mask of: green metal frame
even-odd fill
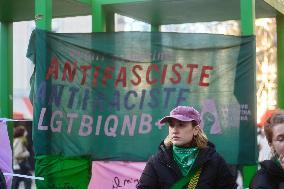
[[[102,6],[101,2],[97,0],[92,0],[92,31],[95,32],[102,32],[106,31],[106,15],[105,11]]]
[[[13,50],[13,24],[11,23],[6,23],[0,22],[0,42],[1,40],[0,47],[0,100],[0,117],[11,118],[12,118],[13,110],[13,58],[12,54]],[[13,141],[13,128],[9,122],[8,127],[8,129],[10,141]]]
[[[284,109],[284,76],[283,72],[284,68],[284,29],[284,16],[279,14],[276,18],[277,26],[277,80],[278,88],[277,101],[278,107]],[[282,70],[282,75],[281,73]]]
[[[254,35],[255,33],[255,0],[240,0],[241,10],[241,31],[242,35]]]
[[[159,32],[160,30],[160,26],[152,25],[151,26],[151,31],[154,32]]]
[[[240,0],[241,12],[241,33],[243,36],[250,35],[254,35],[255,33],[255,0]],[[242,168],[243,178],[243,184],[245,188],[248,188],[251,180],[257,170],[257,165],[247,165],[249,166],[245,166]],[[255,105],[257,104],[255,101]],[[253,108],[257,109],[256,107]]]
[[[52,0],[35,0],[35,14],[36,26],[39,30],[40,29],[51,31],[51,29],[52,23],[51,25],[52,19]]]
[[[96,0],[98,1],[102,4],[104,5],[111,4],[120,4],[127,3],[142,2],[149,2],[154,0]],[[92,1],[94,0],[90,0]]]

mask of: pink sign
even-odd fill
[[[7,129],[6,120],[0,118],[0,158],[0,168],[3,173],[13,173],[12,166],[12,152],[10,144],[10,142]],[[11,187],[12,177],[10,176],[5,176],[7,188],[9,189]]]
[[[91,189],[135,189],[138,182],[141,174],[146,164],[146,162],[133,162],[111,161],[93,161],[92,166],[92,177],[88,188]]]

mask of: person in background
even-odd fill
[[[236,182],[225,161],[216,151],[214,146],[207,138],[200,126],[201,120],[199,112],[192,107],[188,106],[178,106],[171,111],[169,116],[164,117],[160,121],[160,123],[167,123],[169,127],[169,133],[165,140],[161,142],[158,152],[149,159],[137,185],[137,189],[164,189],[168,188],[175,189],[187,188],[194,189],[233,189],[237,188]]]
[[[30,155],[29,151],[27,149],[27,137],[26,139],[27,132],[24,126],[18,126],[14,128],[14,129],[13,154],[13,165],[14,173],[16,174],[27,175],[31,175],[30,171],[31,169],[28,159]],[[16,177],[16,175],[13,179],[12,188],[14,189],[18,189],[20,182],[24,182],[25,189],[30,189],[32,183],[31,179],[20,177]]]
[[[272,156],[270,160],[265,160],[260,163],[261,168],[257,172],[253,178],[250,184],[250,189],[284,189],[284,112],[281,110],[276,110],[266,121],[264,125],[264,130],[266,138],[271,149]]]

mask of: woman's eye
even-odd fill
[[[284,141],[284,137],[282,136],[278,137],[275,139],[280,142]]]

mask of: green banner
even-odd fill
[[[35,175],[39,177],[43,177],[45,180],[36,180],[36,187],[39,189],[84,189],[88,188],[89,183],[91,176],[91,166],[92,164],[90,159],[81,157],[76,159],[67,159],[63,157],[59,156],[37,156],[36,158],[35,171]]]
[[[167,125],[160,125],[157,121],[178,105],[191,105],[200,111],[202,116],[202,126],[211,141],[216,144],[218,150],[229,163],[247,164],[256,162],[256,158],[255,99],[255,36],[242,37],[207,34],[158,33],[144,32],[127,32],[80,34],[60,34],[37,30],[32,33],[28,53],[28,57],[35,63],[35,70],[31,79],[32,87],[31,97],[34,105],[33,138],[36,155],[60,154],[69,157],[85,155],[91,155],[93,160],[115,160],[144,161],[155,152],[160,142],[168,133]]]

